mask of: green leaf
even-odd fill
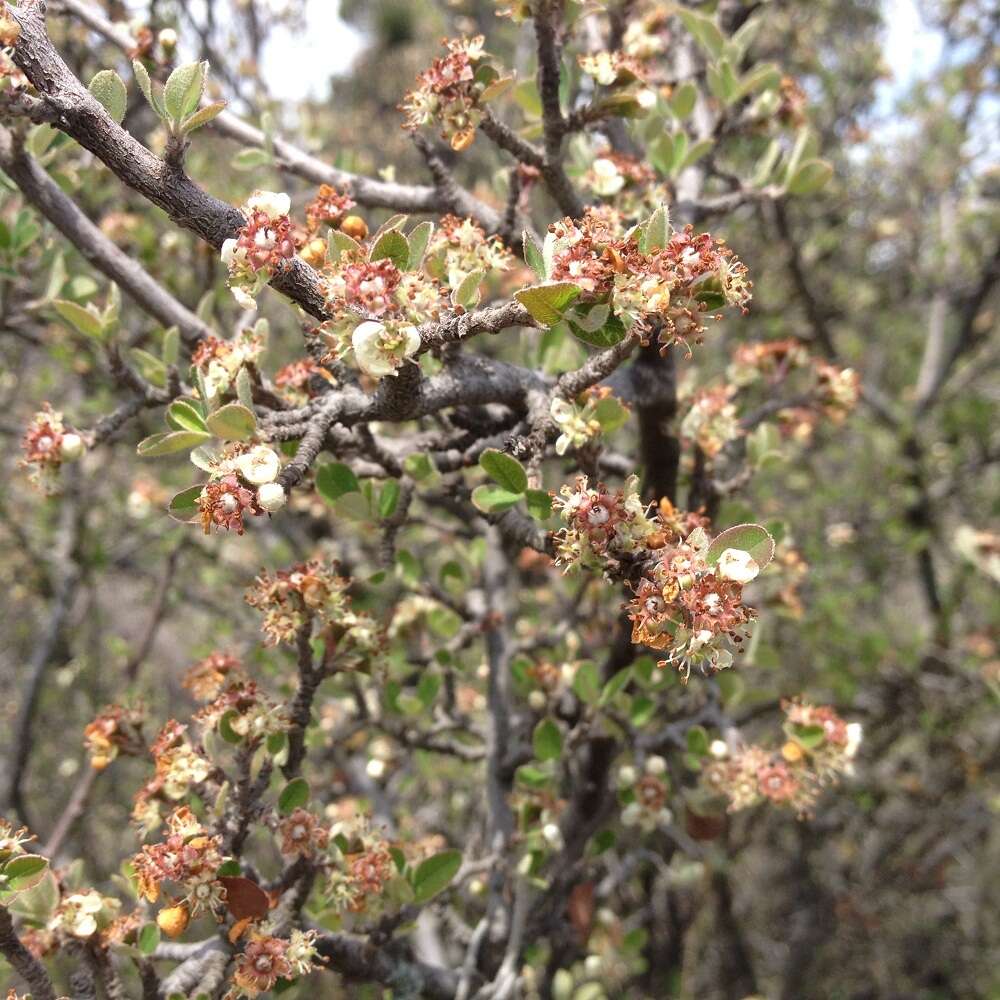
[[[412,885],[416,902],[420,903],[428,901],[447,887],[460,869],[462,860],[461,851],[451,849],[438,853],[420,863],[412,876]]]
[[[562,736],[559,727],[555,721],[549,718],[545,718],[538,723],[533,732],[532,744],[534,756],[541,762],[558,758],[562,752]]]
[[[471,498],[473,505],[483,513],[492,514],[500,513],[514,507],[520,500],[523,494],[510,492],[498,486],[490,485],[482,485],[477,487],[472,491]]]
[[[645,227],[645,251],[649,252],[666,247],[669,237],[669,219],[668,210],[661,204],[652,214]]]
[[[179,331],[177,327],[170,327],[163,333],[163,346],[161,354],[163,362],[167,366],[176,364],[179,356]]]
[[[310,794],[310,787],[307,781],[300,776],[291,780],[280,793],[278,801],[278,810],[281,815],[289,815],[297,808],[304,807],[309,800]]]
[[[625,687],[632,677],[632,671],[631,667],[626,667],[613,676],[604,686],[600,694],[599,703],[603,705],[607,704],[613,700]]]
[[[513,494],[522,494],[527,488],[528,480],[526,471],[517,459],[495,449],[486,449],[480,457],[479,464],[484,470],[499,486]]]
[[[475,307],[479,302],[481,297],[480,288],[482,282],[486,275],[484,270],[475,270],[466,275],[457,287],[453,290],[451,298],[454,305],[467,309]]]
[[[168,423],[177,430],[201,433],[208,433],[208,429],[202,415],[193,404],[184,400],[176,400],[167,408],[166,417]]]
[[[584,661],[578,668],[573,678],[572,689],[582,701],[588,704],[595,704],[600,696],[600,680],[597,665],[591,661]]]
[[[528,287],[514,293],[515,299],[523,305],[537,322],[545,326],[552,326],[560,320],[564,311],[581,293],[579,286],[570,282],[553,282]]]
[[[317,490],[324,499],[331,503],[348,493],[359,492],[359,482],[353,471],[345,464],[334,462],[322,464],[317,470],[315,480]]]
[[[529,514],[538,521],[545,521],[552,515],[552,499],[550,495],[547,491],[538,489],[529,489],[525,491],[525,498]]]
[[[398,505],[401,489],[399,482],[394,479],[386,482],[381,491],[379,496],[378,505],[379,516],[384,519],[389,518],[393,515]]]
[[[810,159],[802,163],[795,172],[787,186],[787,191],[794,195],[805,195],[812,194],[822,189],[829,181],[833,174],[833,167],[829,162],[818,159]]]
[[[41,882],[48,867],[48,860],[42,856],[30,854],[16,856],[7,862],[3,870],[3,874],[7,881],[7,888],[14,891],[24,891],[32,888]]]
[[[588,330],[586,326],[575,321],[573,317],[567,317],[567,322],[573,335],[578,339],[594,347],[605,348],[613,346],[620,342],[626,335],[624,324],[615,315],[609,315],[604,324],[596,330]]]
[[[227,102],[223,101],[217,101],[200,109],[185,119],[183,123],[183,132],[187,134],[213,121],[227,107]]]
[[[232,721],[239,716],[235,709],[231,709],[223,713],[219,720],[218,725],[219,733],[226,742],[234,745],[242,742],[243,736],[233,728]]]
[[[159,118],[166,119],[166,114],[161,97],[155,90],[145,66],[136,59],[132,64],[134,75],[142,93]]]
[[[543,254],[543,250],[536,237],[527,230],[524,230],[522,236],[524,255],[525,261],[535,272],[539,280],[543,282],[547,279],[547,269]]]
[[[369,259],[374,262],[383,259],[389,259],[400,270],[405,270],[408,264],[410,256],[410,249],[409,244],[405,236],[397,230],[393,229],[382,232],[371,248]]]
[[[775,63],[761,63],[740,79],[737,93],[737,97],[743,97],[759,89],[775,89],[780,85],[781,71]]]
[[[156,923],[147,923],[139,933],[137,941],[137,946],[140,953],[145,956],[151,956],[160,943],[161,934],[160,929]]]
[[[748,552],[762,570],[773,558],[775,544],[773,538],[762,526],[755,524],[741,524],[727,529],[719,534],[712,542],[706,553],[706,562],[711,566],[715,565],[725,550],[731,548]]]
[[[683,120],[691,114],[695,106],[698,92],[696,86],[690,81],[686,81],[674,91],[668,102],[671,111],[676,118]]]
[[[235,384],[238,401],[249,410],[253,413],[253,398],[252,385],[249,373],[247,367],[243,364],[238,372],[235,380]]]
[[[144,378],[157,387],[164,387],[166,383],[166,366],[161,359],[144,350],[134,347],[129,353],[129,357]]]
[[[814,749],[824,742],[825,738],[825,731],[822,725],[806,725],[796,724],[791,727],[792,734],[797,742],[807,749]]]
[[[168,506],[168,513],[173,519],[184,522],[190,521],[198,514],[199,508],[198,502],[204,487],[200,484],[188,488],[176,494],[171,500]]]
[[[240,403],[229,403],[209,414],[206,421],[208,428],[215,436],[228,441],[244,441],[250,439],[256,431],[256,419],[252,411]]]
[[[331,229],[328,234],[328,252],[331,263],[336,263],[343,253],[356,254],[362,249],[360,244],[347,234],[335,229]]]
[[[409,236],[409,255],[406,270],[414,271],[420,269],[428,245],[433,234],[434,224],[429,221],[425,221],[414,227]]]
[[[137,447],[137,454],[142,457],[157,457],[191,449],[210,439],[209,434],[190,431],[175,431],[155,434],[141,441]]]
[[[104,328],[100,317],[90,310],[68,300],[58,299],[53,302],[53,307],[59,315],[63,319],[73,328],[83,334],[98,340],[103,340]]]
[[[127,92],[125,84],[114,70],[109,69],[98,72],[91,81],[88,88],[90,92],[100,103],[117,124],[121,124],[124,118],[127,106]]]
[[[706,138],[696,143],[688,149],[683,159],[679,165],[679,169],[685,169],[691,166],[710,152],[714,145],[714,139]]]
[[[422,482],[434,478],[438,473],[432,457],[428,453],[418,452],[409,455],[404,458],[402,465],[404,472],[417,482]]]
[[[246,148],[236,153],[230,160],[230,164],[234,169],[242,171],[255,169],[269,165],[272,161],[271,155],[264,150],[257,148]]]
[[[707,54],[713,57],[721,56],[725,43],[725,38],[713,19],[703,14],[682,7],[677,12],[688,30],[704,48]]]
[[[695,725],[688,729],[686,735],[686,741],[688,753],[700,758],[708,755],[710,744],[707,731],[701,725]]]
[[[629,411],[613,394],[598,401],[595,408],[595,419],[600,423],[603,434],[611,434],[627,423],[629,416]]]
[[[180,65],[169,75],[164,88],[164,106],[167,113],[174,121],[179,122],[194,112],[199,104],[204,86],[207,63],[198,61]]]

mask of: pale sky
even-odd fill
[[[329,75],[347,73],[364,44],[364,37],[341,20],[338,14],[340,0],[307,0],[308,30],[303,34],[279,30],[268,47],[264,61],[265,78],[272,93],[279,98],[293,101],[307,96],[322,97],[327,93],[326,84]],[[887,104],[901,90],[929,72],[941,56],[942,41],[938,33],[927,29],[922,22],[915,0],[884,0],[886,11],[885,59],[893,71],[894,79],[882,85],[882,98]]]

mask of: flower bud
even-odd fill
[[[280,470],[280,460],[277,454],[270,448],[260,444],[237,458],[234,463],[237,470],[246,481],[254,485],[261,485],[274,482]]]
[[[259,487],[257,495],[257,500],[260,507],[264,510],[272,513],[282,508],[287,503],[287,497],[284,488],[279,484],[274,482],[264,484]]]
[[[65,461],[74,461],[80,458],[84,453],[86,449],[82,439],[78,434],[72,433],[67,433],[62,436],[60,447],[60,457]]]
[[[742,584],[750,583],[760,573],[760,566],[747,551],[728,547],[721,555],[717,564],[717,572],[720,577]]]
[[[365,220],[356,215],[349,215],[343,221],[340,226],[340,230],[350,237],[358,241],[362,241],[368,236],[369,230]]]
[[[188,925],[190,918],[188,907],[183,903],[160,910],[155,920],[161,931],[169,938],[177,938],[184,932]]]
[[[542,829],[542,835],[545,841],[552,847],[556,849],[561,849],[564,843],[562,834],[558,825],[554,823],[548,823]]]
[[[623,825],[631,827],[639,824],[642,818],[643,811],[641,805],[636,802],[632,802],[625,807],[622,811],[621,818]]]
[[[635,768],[629,765],[625,765],[620,768],[618,772],[618,785],[623,788],[628,788],[633,786],[637,779],[637,774]]]
[[[653,755],[648,758],[645,765],[645,768],[648,774],[658,776],[664,774],[668,768],[664,758],[657,755]]]
[[[170,28],[163,28],[158,35],[158,41],[161,48],[168,54],[173,52],[177,45],[178,41],[178,36],[176,31]]]
[[[724,740],[716,739],[711,742],[709,749],[711,756],[716,759],[724,759],[728,756],[729,752],[728,744]]]
[[[547,697],[543,691],[535,689],[530,692],[528,696],[528,702],[530,707],[535,711],[539,712],[544,710],[547,704]]]
[[[597,977],[601,974],[602,968],[602,960],[600,956],[596,955],[588,955],[584,962],[584,968],[587,975],[593,978]]]
[[[804,756],[803,751],[800,745],[793,741],[788,741],[781,747],[781,755],[788,763],[798,763]]]
[[[321,266],[325,261],[327,254],[327,244],[323,239],[318,238],[310,240],[302,250],[300,256],[306,263],[315,268]]]

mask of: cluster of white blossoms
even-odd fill
[[[257,191],[246,202],[243,211],[248,221],[235,238],[226,239],[221,248],[221,258],[229,272],[229,286],[238,303],[245,308],[252,309],[256,307],[255,296],[279,269],[295,255],[295,246],[289,217],[290,201],[288,194],[263,191]]]

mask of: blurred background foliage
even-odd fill
[[[799,337],[860,371],[868,399],[843,426],[823,427],[797,458],[769,465],[738,500],[726,501],[719,522],[776,519],[809,567],[796,605],[766,617],[750,663],[743,665],[726,704],[750,729],[787,693],[802,691],[866,725],[857,777],[824,800],[816,819],[797,823],[782,812],[754,811],[733,821],[724,841],[704,848],[729,858],[724,892],[695,857],[672,863],[666,898],[647,898],[636,885],[636,904],[655,907],[661,967],[672,970],[672,996],[743,997],[749,964],[754,986],[768,998],[967,998],[1000,996],[1000,786],[1000,608],[997,566],[1000,548],[1000,341],[997,337],[998,141],[997,8],[984,0],[921,4],[920,14],[941,45],[941,56],[906,85],[891,82],[883,47],[895,5],[866,0],[770,0],[755,45],[762,58],[776,58],[809,96],[807,115],[836,174],[819,197],[742,208],[712,225],[750,266],[756,297],[749,318],[733,322],[689,365],[702,381],[724,371],[730,349],[742,340]],[[63,326],[31,320],[24,303],[44,295],[53,267],[65,267],[75,299],[102,301],[106,289],[81,257],[44,234],[7,187],[0,208],[0,430],[5,440],[0,525],[4,625],[0,662],[0,746],[11,747],[28,698],[37,697],[37,727],[24,786],[26,813],[37,830],[49,830],[86,767],[79,734],[99,708],[122,697],[125,672],[137,674],[132,688],[161,718],[191,710],[178,678],[187,664],[215,649],[235,649],[280,681],[280,655],[256,648],[256,625],[240,596],[257,569],[307,555],[330,516],[317,497],[294,525],[284,518],[242,540],[186,534],[160,515],[171,489],[129,452],[158,419],[131,428],[116,452],[92,456],[69,501],[42,501],[16,468],[21,428],[44,398],[86,425],[115,404],[93,352]],[[397,124],[401,94],[436,53],[441,36],[486,31],[490,49],[515,68],[531,59],[520,32],[485,0],[343,0],[341,14],[363,43],[351,71],[331,79],[327,96],[293,105],[270,98],[267,79],[255,74],[276,23],[287,18],[293,32],[310,31],[310,13],[292,0],[273,9],[259,0],[194,4],[154,0],[127,12],[179,30],[188,51],[201,47],[223,92],[241,94],[235,110],[272,119],[336,164],[360,172],[394,171],[399,179],[421,177],[421,160]],[[226,329],[234,318],[215,255],[57,139],[50,168],[110,236],[189,304],[211,293],[213,319]],[[141,765],[130,760],[94,790],[93,806],[80,820],[71,845],[95,873],[116,868]],[[234,161],[235,147],[206,131],[191,151],[190,172],[220,196],[238,203],[254,186],[310,193],[266,164]],[[71,558],[80,569],[66,613],[71,626],[50,651],[35,692],[25,687]],[[482,139],[460,161],[483,199],[502,206],[505,177]],[[272,321],[271,366],[296,358],[299,332],[288,307],[272,295],[263,306]],[[944,346],[967,338],[946,383],[926,400],[921,366],[943,328]],[[65,24],[60,48],[84,80],[110,61],[81,29]],[[143,141],[157,141],[146,107],[133,93],[126,123]],[[132,311],[123,327],[136,344],[155,343],[158,332]],[[337,538],[337,552],[350,566],[354,544],[348,531]],[[448,767],[425,782],[448,781]]]

